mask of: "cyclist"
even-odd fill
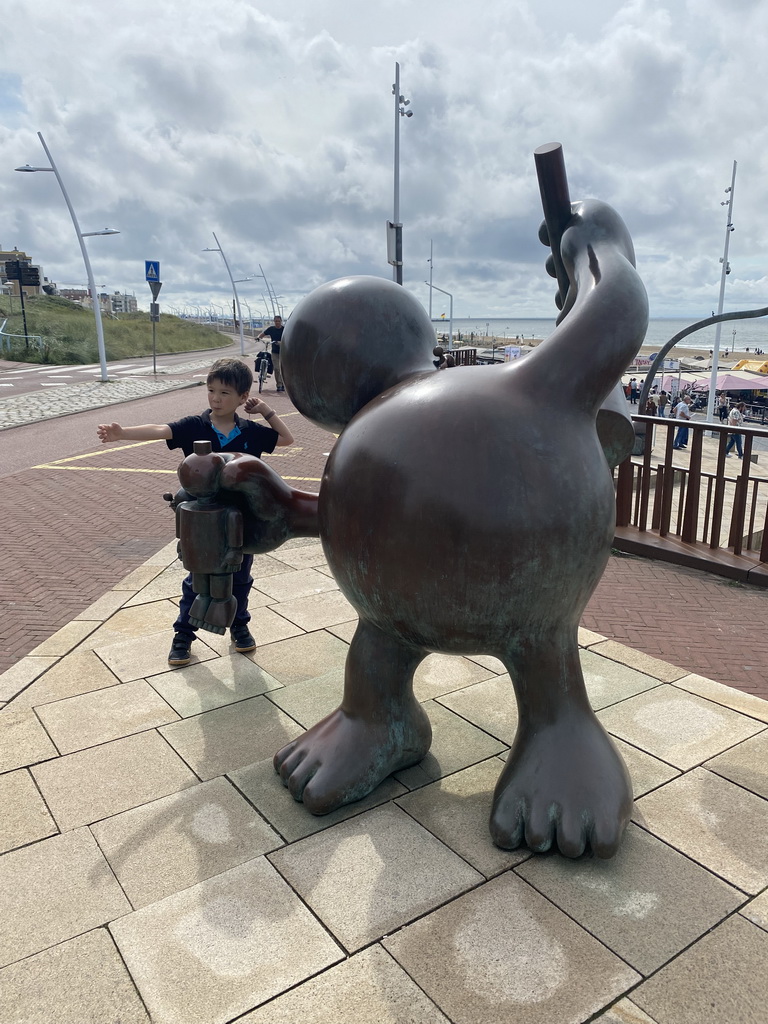
[[[256,340],[261,340],[266,336],[271,339],[271,358],[275,376],[276,389],[279,393],[285,390],[280,369],[280,345],[284,327],[281,316],[274,316],[273,325],[267,328],[258,336]]]

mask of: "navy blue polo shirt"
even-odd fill
[[[264,452],[273,453],[280,435],[273,429],[235,415],[235,423],[237,430],[224,441],[211,422],[211,411],[207,410],[201,415],[187,417],[169,424],[173,436],[165,441],[170,450],[181,448],[186,456],[193,452],[194,441],[206,440],[211,442],[212,451],[238,452],[260,457]]]

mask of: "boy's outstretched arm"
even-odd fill
[[[264,401],[254,396],[247,399],[244,405],[245,413],[259,413],[264,417],[268,425],[280,435],[276,447],[284,447],[289,446],[294,443],[294,438],[288,427],[282,421],[275,411]]]
[[[97,426],[97,433],[102,443],[107,443],[120,440],[148,440],[171,439],[172,432],[169,424],[148,424],[129,427],[124,427],[116,422],[108,424],[101,424]]]

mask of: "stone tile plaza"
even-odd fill
[[[759,1024],[768,1006],[768,702],[580,630],[580,654],[592,706],[620,749],[632,776],[636,807],[619,852],[611,861],[503,851],[492,844],[487,825],[491,795],[517,726],[509,678],[496,658],[431,655],[419,668],[414,689],[433,726],[433,747],[421,763],[390,778],[364,800],[317,818],[292,799],[272,767],[273,752],[338,705],[355,615],[328,571],[320,542],[307,538],[255,558],[251,607],[260,646],[247,657],[233,652],[228,636],[197,639],[189,666],[169,672],[165,656],[183,572],[171,543],[0,677],[0,759],[0,1020],[5,1024],[226,1024],[337,1024],[494,1024],[577,1024]]]

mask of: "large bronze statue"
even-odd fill
[[[569,204],[556,227],[549,216],[542,238],[554,247],[550,270],[559,277],[561,314],[555,332],[531,354],[514,364],[435,370],[433,326],[417,300],[401,286],[376,277],[344,278],[320,287],[299,304],[286,327],[281,355],[287,391],[301,414],[340,435],[329,457],[318,496],[292,489],[256,458],[236,456],[221,469],[221,485],[246,511],[244,551],[269,551],[289,536],[318,533],[338,585],[360,615],[347,660],[343,698],[339,708],[275,755],[275,765],[291,794],[318,815],[365,796],[391,773],[420,761],[431,746],[430,722],[411,690],[414,671],[428,652],[496,655],[510,671],[519,710],[519,730],[495,791],[490,829],[498,846],[546,851],[554,841],[566,856],[579,856],[588,843],[599,857],[615,854],[631,808],[631,784],[621,757],[589,706],[579,659],[577,632],[580,617],[604,570],[613,537],[615,499],[610,467],[631,450],[634,435],[623,404],[615,400],[616,383],[643,340],[647,322],[647,297],[634,267],[633,245],[621,218],[603,202],[588,201]]]

